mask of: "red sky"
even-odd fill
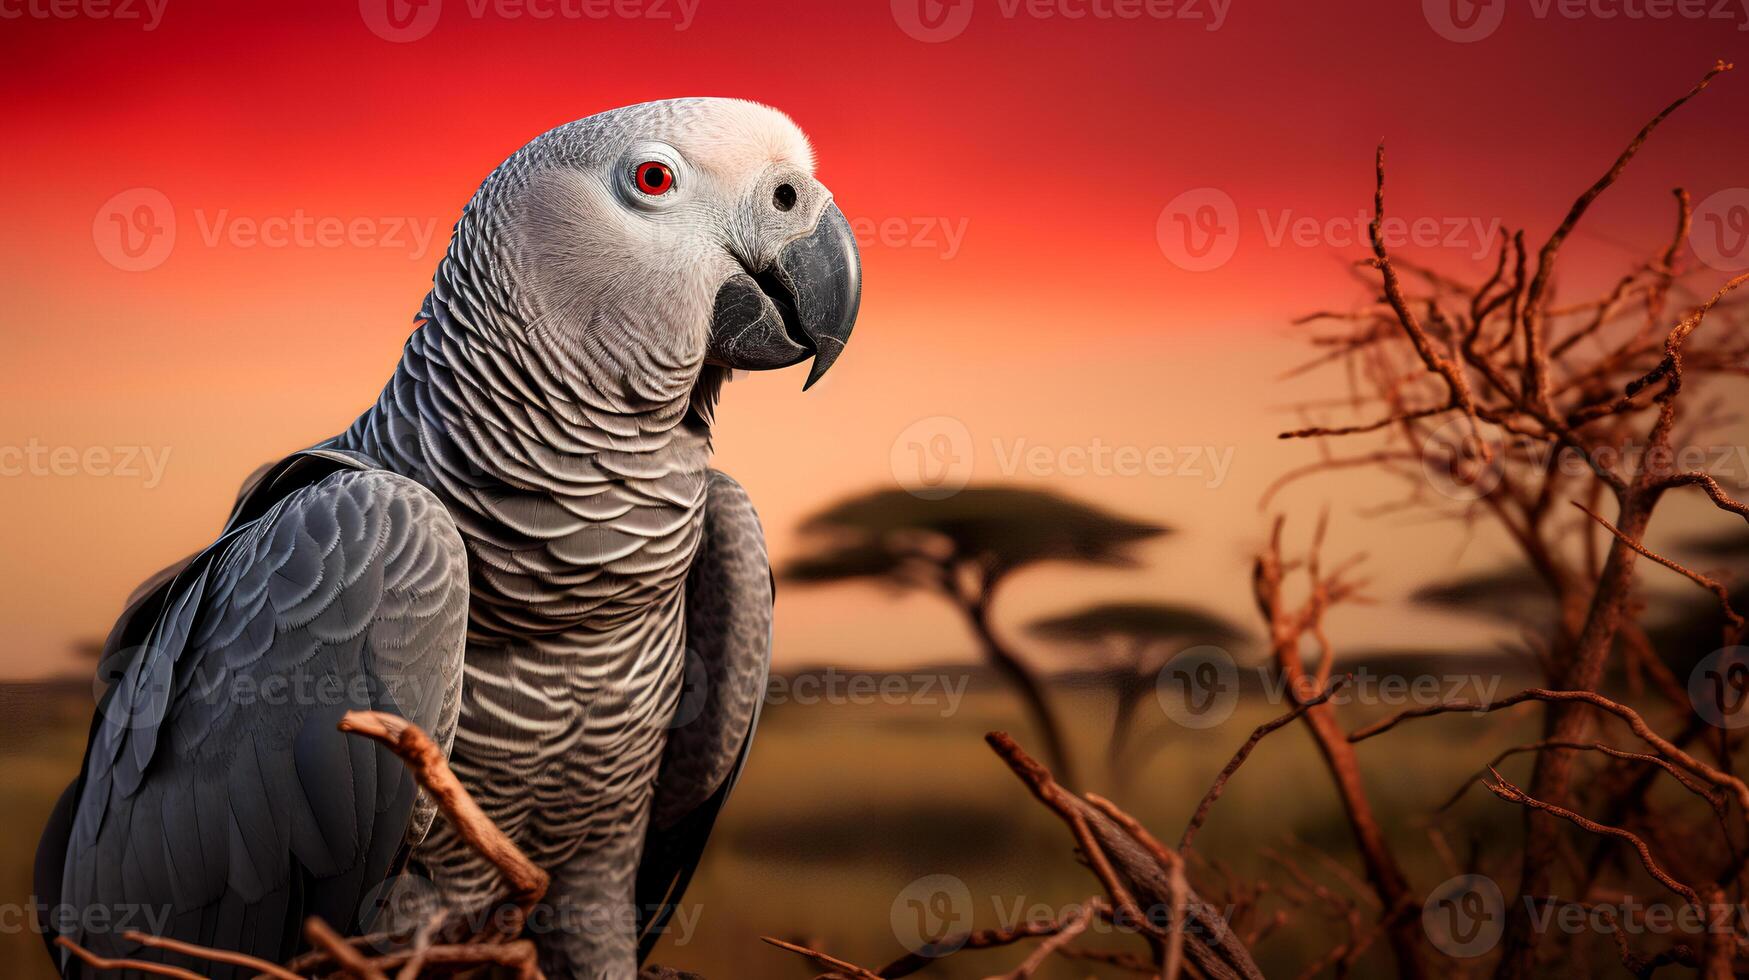
[[[1344,269],[1371,194],[1373,145],[1389,144],[1392,213],[1430,220],[1454,243],[1403,252],[1460,271],[1498,218],[1540,240],[1637,127],[1715,62],[1744,54],[1748,16],[1646,19],[1642,3],[1491,0],[1477,11],[1493,33],[1467,44],[1451,40],[1448,1],[1348,4],[1190,0],[958,0],[943,16],[971,16],[957,37],[928,44],[905,33],[917,3],[687,0],[433,0],[408,12],[424,36],[394,44],[375,33],[391,0],[262,5],[171,0],[0,0],[6,221],[0,345],[0,447],[147,448],[165,458],[162,479],[42,474],[0,478],[0,617],[9,635],[0,674],[59,670],[69,641],[103,633],[132,583],[213,534],[238,480],[259,462],[338,431],[386,379],[455,216],[481,178],[520,143],[553,125],[619,104],[693,94],[746,96],[787,110],[814,139],[822,177],[865,230],[866,300],[855,340],[826,383],[804,397],[794,372],[737,382],[726,399],[719,463],[751,488],[780,557],[803,515],[835,496],[893,482],[893,445],[917,418],[951,416],[974,436],[977,478],[1039,483],[1182,528],[1137,573],[1017,581],[1011,621],[1081,596],[1117,592],[1190,599],[1243,614],[1244,552],[1260,533],[1259,489],[1310,452],[1270,438],[1293,421],[1279,407],[1317,392],[1270,382],[1305,350],[1283,324],[1291,315],[1359,298]],[[1668,234],[1670,187],[1682,182],[1698,199],[1747,183],[1749,78],[1727,76],[1662,130],[1574,242],[1575,265],[1606,277]],[[780,612],[780,658],[925,659],[962,649],[951,620],[920,601],[891,607],[868,592],[786,593]],[[1021,442],[1054,446],[1210,447],[1233,455],[1223,481],[1004,472],[1000,454]],[[1155,232],[1170,202],[1206,187],[1231,200],[1238,234],[1232,260],[1203,273],[1175,265]],[[147,272],[117,269],[100,246],[114,195],[139,187],[159,192],[177,223],[173,249]],[[1428,530],[1382,541],[1356,516],[1345,530],[1395,581],[1449,570],[1458,545]],[[301,217],[368,231],[337,245],[260,245],[252,230]],[[1375,615],[1377,643],[1412,640],[1415,620]],[[856,625],[897,609],[909,626],[874,637]],[[1298,513],[1344,495],[1324,489],[1288,503]],[[436,229],[425,249],[408,229]]]

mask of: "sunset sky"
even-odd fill
[[[743,96],[784,109],[811,136],[823,179],[862,234],[866,295],[854,340],[827,380],[804,396],[799,369],[735,381],[721,409],[717,464],[749,487],[778,559],[795,554],[799,521],[826,502],[904,479],[910,444],[944,435],[972,453],[974,479],[1044,486],[1180,530],[1145,551],[1139,571],[1026,573],[997,606],[1005,629],[1096,597],[1162,598],[1199,603],[1246,622],[1248,557],[1267,527],[1260,491],[1314,451],[1273,437],[1299,421],[1287,406],[1326,393],[1335,377],[1276,383],[1308,350],[1292,316],[1365,298],[1344,265],[1361,255],[1375,144],[1388,144],[1392,212],[1440,231],[1401,252],[1454,272],[1472,272],[1498,221],[1540,241],[1641,124],[1715,63],[1749,53],[1749,16],[1647,19],[1641,3],[1514,0],[1345,3],[1226,0],[842,0],[431,0],[247,4],[170,0],[0,0],[6,233],[0,237],[0,444],[51,462],[0,479],[0,676],[69,672],[73,642],[102,635],[139,579],[212,539],[240,480],[258,464],[337,432],[373,400],[390,371],[460,208],[491,167],[543,129],[622,104],[683,95]],[[1728,203],[1749,178],[1749,74],[1728,74],[1663,128],[1573,241],[1567,284],[1612,280],[1668,236],[1672,186]],[[1310,482],[1276,503],[1303,530],[1330,503],[1337,550],[1367,550],[1383,606],[1337,620],[1338,643],[1352,649],[1445,646],[1454,627],[1392,603],[1418,583],[1492,562],[1491,541],[1464,542],[1454,528],[1362,517],[1376,497],[1362,480]],[[944,609],[853,587],[779,591],[778,662],[901,663],[967,656],[971,645]],[[1161,450],[1196,470],[1167,476],[1062,472],[1091,446]],[[1223,219],[1230,260],[1189,254],[1171,208]],[[79,452],[78,474],[59,475],[54,451]],[[1051,466],[1012,465],[1035,446],[1048,447]],[[1688,528],[1674,509],[1653,538]]]

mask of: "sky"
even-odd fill
[[[939,476],[1042,487],[1175,528],[1130,571],[1038,570],[1017,577],[996,607],[1002,629],[1100,597],[1193,601],[1245,622],[1249,557],[1268,527],[1261,491],[1315,450],[1273,438],[1299,422],[1289,405],[1326,395],[1338,379],[1277,380],[1309,351],[1293,316],[1365,299],[1346,266],[1361,255],[1375,144],[1388,145],[1392,213],[1407,217],[1401,255],[1470,274],[1502,222],[1539,241],[1642,123],[1714,64],[1744,54],[1749,13],[1732,3],[1512,0],[1347,3],[1226,0],[766,0],[330,0],[274,5],[175,0],[0,0],[6,229],[0,240],[0,676],[41,676],[74,670],[73,644],[103,635],[138,580],[212,539],[240,480],[257,465],[341,430],[387,379],[460,207],[495,164],[544,129],[618,105],[682,95],[741,96],[782,108],[810,135],[823,179],[859,232],[866,272],[863,311],[849,350],[822,384],[803,395],[801,368],[736,380],[720,411],[717,464],[749,487],[780,562],[801,547],[795,528],[813,510],[849,494]],[[1726,258],[1742,248],[1749,78],[1733,72],[1672,119],[1590,217],[1568,258],[1573,282],[1609,281],[1669,234],[1671,186],[1716,203],[1695,247]],[[1273,505],[1301,531],[1328,505],[1336,550],[1367,550],[1382,604],[1334,623],[1347,648],[1423,647],[1466,627],[1411,611],[1399,600],[1417,584],[1499,560],[1499,548],[1443,527],[1368,519],[1363,478],[1308,483]],[[944,607],[854,587],[780,590],[778,664],[919,662],[968,656],[972,646]],[[1119,449],[1171,465],[1131,474],[1097,462]]]

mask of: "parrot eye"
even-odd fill
[[[638,165],[634,172],[634,181],[639,191],[652,196],[658,196],[666,193],[672,189],[674,184],[673,171],[666,165],[657,161],[648,161]]]

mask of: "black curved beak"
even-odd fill
[[[812,354],[813,362],[804,391],[822,377],[842,352],[853,328],[860,304],[860,257],[849,222],[835,204],[828,201],[811,233],[783,247],[771,268],[751,273],[737,273],[720,287],[714,303],[708,361],[743,370],[764,370],[794,365]]]

